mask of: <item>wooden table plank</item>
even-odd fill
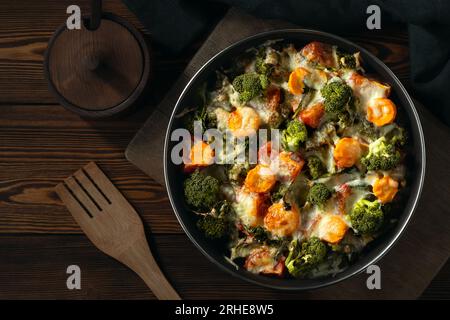
[[[164,188],[150,179],[126,160],[123,152],[130,140],[141,125],[140,120],[146,117],[151,110],[144,108],[122,120],[87,121],[57,105],[21,105],[11,106],[5,105],[0,107],[2,111],[0,122],[0,233],[81,233],[80,229],[53,191],[55,185],[90,161],[97,161],[114,182],[140,213],[145,223],[156,233],[181,233],[182,230],[173,214]]]
[[[153,295],[136,275],[118,262],[98,251],[87,239],[84,235],[63,236],[59,235],[26,236],[19,238],[12,235],[0,235],[0,299],[86,299],[154,299]],[[203,256],[184,235],[153,235],[150,240],[152,248],[164,272],[183,298],[198,299],[304,299],[321,297],[327,289],[305,292],[282,292],[249,284],[222,271]],[[73,263],[81,268],[81,290],[68,290],[66,286],[66,268]],[[351,280],[358,286],[365,286],[366,275],[362,274]],[[353,292],[343,287],[342,294],[333,298],[342,299],[349,298]],[[367,296],[362,298],[370,297],[372,292],[367,289]]]
[[[437,276],[433,280],[428,287],[424,292],[421,297],[421,299],[431,299],[435,300],[442,299],[446,299],[446,300],[450,299],[450,258],[439,272]]]
[[[0,104],[7,104],[35,103],[50,104],[56,102],[53,96],[48,92],[42,69],[43,55],[50,37],[56,28],[65,22],[67,18],[66,9],[68,5],[79,4],[83,13],[88,11],[88,0],[74,1],[69,0],[45,1],[25,0],[21,1],[0,1]],[[405,32],[387,28],[379,31],[364,34],[360,32],[346,35],[351,39],[361,44],[380,55],[403,80],[407,79],[408,71],[407,56],[407,41]],[[115,13],[127,19],[148,36],[150,35],[131,12],[118,0],[104,1],[105,10]],[[157,51],[155,57],[158,61],[158,68],[166,66],[170,68],[173,64],[180,63],[183,67],[187,61],[186,56],[190,56],[195,50],[195,45],[193,49],[188,50],[180,57],[172,58],[164,57]],[[166,70],[170,76],[165,78],[173,81],[178,76]]]
[[[124,266],[100,252],[90,243],[84,235],[75,236],[26,236],[19,239],[14,236],[1,235],[0,240],[0,299],[33,299],[37,298],[50,299],[57,297],[61,299],[93,299],[122,298],[144,299],[155,298],[141,280]],[[243,299],[272,298],[289,298],[298,297],[298,294],[283,294],[279,292],[250,285],[221,271],[203,257],[200,253],[190,242],[185,235],[153,235],[151,239],[151,245],[164,271],[174,286],[184,298],[197,299],[211,298],[216,299],[230,299],[236,297],[236,291],[239,291],[239,297]],[[66,285],[66,268],[72,264],[77,264],[81,269],[82,275],[81,290],[67,290]],[[215,281],[205,281],[205,277],[199,274],[205,275]]]
[[[46,83],[44,79],[42,64],[43,60],[43,54],[47,46],[47,42],[57,27],[65,23],[67,18],[66,9],[70,4],[79,4],[82,14],[88,14],[89,0],[73,1],[69,0],[47,1],[23,0],[19,1],[0,1],[0,85],[2,93],[0,97],[0,103],[55,103],[53,96],[48,92]],[[104,1],[104,10],[116,13],[129,20],[142,31],[146,32],[137,19],[120,1]]]
[[[0,235],[0,299],[151,299],[155,298],[138,276],[118,262],[107,256],[94,247],[84,235],[55,235],[29,236]],[[168,278],[183,298],[192,299],[306,299],[319,298],[326,294],[327,288],[308,292],[285,292],[264,288],[247,283],[224,272],[205,258],[184,235],[153,235],[149,238],[152,249]],[[352,296],[352,288],[359,286],[364,287],[367,275],[361,274],[338,285],[343,289],[334,299],[345,299]],[[67,266],[75,264],[81,268],[81,290],[68,290],[66,286]],[[359,298],[382,297],[383,292],[368,291]],[[445,297],[446,289],[440,288],[442,294],[431,297]],[[349,281],[353,282],[351,286],[342,286]]]

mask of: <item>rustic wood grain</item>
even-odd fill
[[[0,235],[0,284],[0,299],[151,299],[155,298],[138,276],[118,262],[102,253],[92,245],[84,235],[64,236],[60,235],[24,236],[19,238],[12,235]],[[155,235],[150,238],[150,245],[168,279],[183,298],[199,299],[307,299],[320,297],[327,289],[308,292],[282,292],[253,285],[231,276],[209,262],[192,244],[185,235]],[[68,290],[66,286],[66,268],[73,263],[81,268],[81,290]],[[447,278],[441,282],[440,295],[435,288],[434,295],[423,296],[425,298],[444,298],[449,296],[445,288]],[[354,285],[365,286],[366,276],[363,274],[353,279]],[[332,297],[336,299],[347,299],[353,292],[343,290],[340,295]],[[448,267],[442,275],[449,275]],[[28,268],[18,268],[19,264]],[[371,294],[367,289],[367,295]]]
[[[50,91],[58,97],[61,104],[67,108],[81,115],[92,118],[109,117],[120,113],[135,104],[146,86],[150,71],[150,56],[148,48],[140,32],[127,22],[116,15],[109,14],[99,21],[100,24],[96,30],[89,29],[83,24],[80,29],[75,32],[64,27],[59,29],[49,42],[44,61],[44,70],[50,86]]]
[[[77,3],[86,9],[88,1],[50,0],[42,1],[24,0],[20,1],[0,1],[0,299],[24,298],[67,299],[125,298],[144,299],[153,297],[141,280],[124,266],[101,253],[91,245],[53,191],[52,187],[89,161],[96,161],[139,212],[148,231],[152,232],[150,238],[151,246],[165,273],[185,298],[235,298],[238,292],[240,298],[307,298],[315,294],[286,294],[249,285],[226,274],[205,259],[184,235],[172,212],[164,189],[125,160],[123,153],[125,147],[179,75],[201,43],[197,43],[177,57],[163,56],[155,45],[155,80],[143,103],[132,113],[119,120],[86,121],[55,104],[55,100],[47,90],[42,68],[43,54],[52,33],[66,18],[65,9],[70,4]],[[388,64],[407,86],[409,77],[408,40],[406,29],[390,27],[379,31],[343,35],[369,49]],[[448,279],[450,266],[448,262],[423,297],[448,298],[450,287]],[[83,274],[82,291],[70,291],[65,288],[66,269],[69,264],[80,264]],[[149,34],[119,0],[104,1],[105,8],[127,19],[148,36]]]
[[[449,259],[442,268],[438,274],[433,280],[428,287],[424,292],[421,297],[421,299],[444,299],[449,300],[450,276],[450,261]]]
[[[138,214],[118,189],[94,162],[90,162],[55,187],[56,192],[89,239],[99,250],[121,262],[127,266],[142,278],[157,298],[161,300],[180,300],[179,296],[163,274],[150,250],[147,242],[143,224]]]
[[[88,13],[89,0],[76,1],[62,0],[45,1],[47,2],[28,0],[22,1],[0,1],[0,19],[1,23],[0,36],[0,79],[3,91],[0,99],[0,103],[8,102],[15,103],[55,103],[54,97],[48,92],[46,83],[44,79],[42,64],[43,60],[43,54],[47,46],[47,42],[54,31],[67,20],[66,8],[73,3],[80,5],[82,14]],[[138,21],[120,1],[104,1],[104,10],[114,12],[129,20],[141,30],[145,31]]]
[[[0,34],[0,83],[2,87],[2,93],[0,97],[0,104],[41,103],[56,103],[54,97],[48,92],[42,69],[43,55],[48,41],[55,29],[65,21],[67,17],[66,10],[67,6],[75,3],[79,4],[83,13],[88,11],[88,0],[83,0],[74,2],[70,0],[46,1],[22,0],[24,1],[0,1],[0,19],[1,23]],[[370,33],[370,42],[364,34],[346,34],[349,38],[363,45],[366,44],[372,50],[380,53],[380,57],[387,58],[387,64],[405,81],[409,70],[406,61],[407,43],[405,39],[405,33],[388,28],[379,33],[378,40],[376,34]],[[151,36],[142,26],[134,15],[118,0],[104,2],[105,10],[115,13],[127,19],[148,36]],[[155,58],[163,63],[159,67],[176,62],[178,59],[163,61],[167,59],[156,52]],[[171,74],[172,81],[178,77]],[[186,54],[192,54],[189,50]],[[186,60],[181,63],[184,66]]]

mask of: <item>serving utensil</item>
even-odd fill
[[[154,259],[147,242],[142,221],[134,209],[119,191],[94,162],[91,162],[56,186],[55,190],[81,228],[96,247],[108,255],[123,263],[139,275],[158,298],[162,300],[180,300],[179,296],[167,280]]]

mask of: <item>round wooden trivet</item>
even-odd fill
[[[59,28],[52,37],[45,55],[44,67],[50,90],[54,93],[60,103],[65,107],[83,116],[95,118],[111,116],[123,111],[132,105],[140,95],[145,87],[149,76],[150,66],[149,50],[141,34],[130,24],[117,16],[107,13],[103,13],[98,29],[90,30],[84,24],[80,30],[68,30],[65,25]]]

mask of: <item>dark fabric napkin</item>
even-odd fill
[[[450,40],[450,1],[445,0],[282,0],[136,0],[124,0],[128,7],[136,14],[152,35],[154,41],[169,53],[176,54],[209,29],[228,6],[236,6],[249,13],[262,18],[283,19],[310,28],[333,32],[366,28],[367,6],[375,4],[381,8],[381,27],[394,21],[408,24],[410,41],[411,81],[416,96],[422,100],[428,108],[444,122],[450,126]]]

